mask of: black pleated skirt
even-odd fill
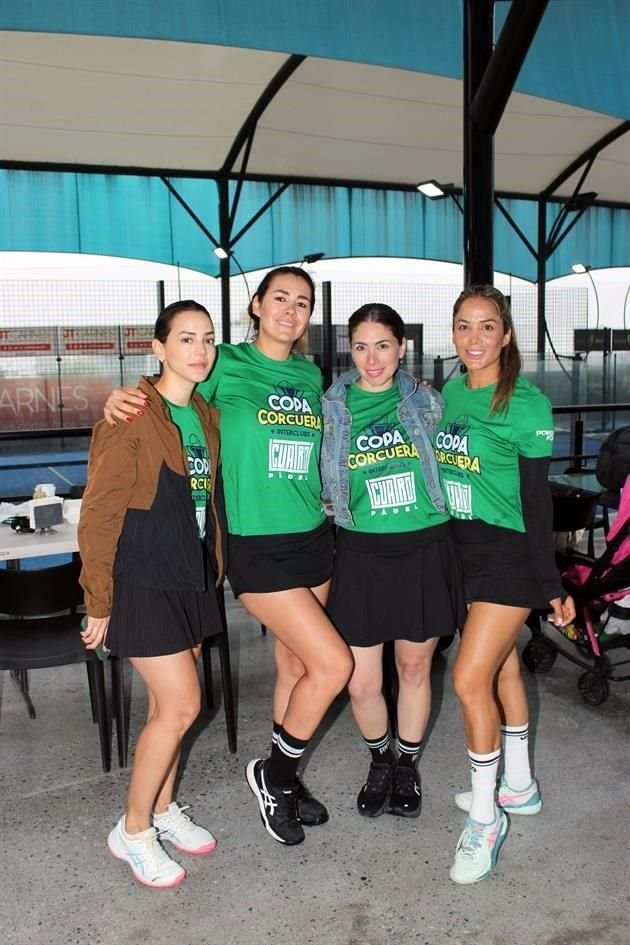
[[[234,595],[238,597],[241,593],[268,593],[302,587],[318,587],[330,579],[333,567],[334,537],[331,523],[327,520],[314,530],[299,533],[253,536],[228,535],[228,557],[227,576]]]
[[[449,524],[445,524],[409,533],[389,534],[370,534],[340,528],[338,532],[334,571],[327,611],[348,645],[359,647],[371,646],[393,640],[421,642],[437,637],[453,635],[463,624],[466,614],[461,572],[450,534]]]
[[[466,603],[484,602],[531,609],[548,609],[549,603],[545,598],[542,586],[534,567],[530,545],[526,534],[513,530],[490,525],[477,520],[463,521],[452,519],[451,528],[456,549],[461,562],[464,578]]]
[[[112,611],[105,644],[114,656],[127,657],[151,657],[168,655],[190,649],[200,644],[205,637],[214,635],[222,629],[222,617],[216,591],[213,585],[203,592],[142,587],[132,583],[117,580],[114,584]]]

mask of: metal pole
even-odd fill
[[[471,106],[492,55],[493,39],[493,0],[464,0],[464,167],[463,171],[464,187],[464,280],[466,285],[482,283],[492,284],[494,275],[493,254],[494,147],[492,134],[481,132],[471,118]]]
[[[537,264],[537,353],[539,359],[544,360],[545,356],[546,320],[546,256],[547,250],[546,239],[546,213],[547,205],[545,199],[539,199],[538,204]]]
[[[230,280],[230,258],[229,254],[230,240],[230,217],[229,194],[229,183],[227,177],[218,178],[220,243],[228,253],[227,257],[220,260],[221,300],[222,342],[230,342],[231,338]]]
[[[331,284],[330,280],[322,283],[322,370],[324,389],[328,388],[332,382],[333,344],[332,307]]]

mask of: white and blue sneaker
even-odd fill
[[[186,875],[185,870],[169,856],[160,843],[157,830],[153,827],[136,834],[128,834],[124,829],[124,815],[108,836],[108,848],[113,856],[128,863],[135,877],[140,883],[153,888],[171,888],[182,882]]]
[[[195,823],[189,815],[184,812],[188,809],[188,805],[181,807],[173,800],[164,812],[153,814],[153,824],[159,834],[160,841],[166,840],[175,846],[180,851],[192,854],[203,854],[211,852],[216,848],[216,839],[207,829]]]
[[[528,787],[521,791],[515,791],[507,783],[503,775],[499,783],[496,801],[499,807],[509,814],[526,815],[534,815],[539,813],[542,807],[542,799],[537,781],[533,778]],[[463,792],[455,795],[455,804],[461,811],[470,812],[472,799],[472,792]]]
[[[459,884],[471,884],[486,878],[492,871],[496,864],[498,853],[507,831],[507,818],[504,812],[498,808],[495,820],[489,824],[483,824],[468,817],[463,831],[459,838],[454,861],[449,873],[451,880]]]

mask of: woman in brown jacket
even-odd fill
[[[207,376],[215,360],[214,329],[208,310],[194,301],[181,301],[164,308],[156,321],[153,350],[163,366],[157,382],[144,377],[140,385],[147,397],[146,408],[137,423],[113,427],[102,420],[94,429],[79,528],[79,541],[87,618],[83,639],[88,649],[104,644],[113,655],[128,657],[148,688],[148,719],[137,741],[126,812],[107,838],[112,855],[129,863],[137,880],[156,889],[175,886],[185,878],[185,870],[163,849],[163,839],[187,853],[208,853],[217,845],[210,832],[194,823],[173,800],[173,788],[184,734],[199,714],[200,688],[196,665],[202,640],[221,619],[216,589],[223,576],[222,535],[217,512],[218,434],[215,416],[204,400],[193,392],[196,384]]]

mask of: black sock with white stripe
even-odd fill
[[[274,720],[273,722],[272,737],[272,746],[277,745],[282,725]]]
[[[298,765],[308,744],[308,740],[300,740],[288,733],[284,727],[280,727],[277,737],[272,746],[268,775],[269,781],[276,787],[287,789],[292,787],[296,782]]]
[[[390,737],[388,733],[377,739],[368,739],[364,738],[364,741],[371,753],[373,763],[380,764],[393,764],[396,760],[393,752],[391,748]]]
[[[420,753],[421,746],[421,742],[410,742],[398,738],[398,750],[399,754],[398,761],[399,765],[414,767]]]

